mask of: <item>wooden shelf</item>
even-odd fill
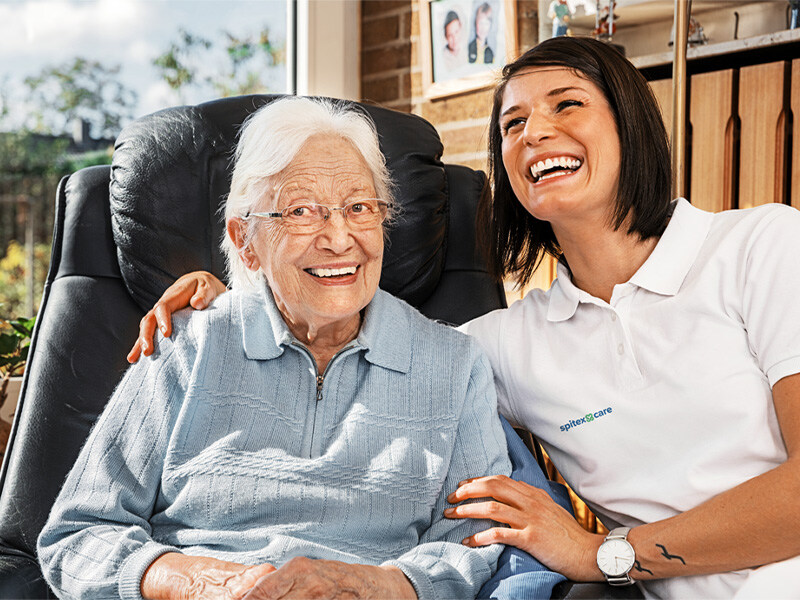
[[[658,21],[673,21],[674,0],[618,0],[615,6],[615,19],[618,29],[640,25]],[[725,0],[693,0],[692,5],[692,14],[697,15],[710,10],[716,10],[741,5],[741,2]],[[572,27],[584,29],[593,29],[595,25],[595,14],[591,13],[574,17],[571,23]]]
[[[800,42],[800,29],[780,31],[768,34],[742,39],[691,47],[687,51],[687,61],[693,61],[712,58],[739,53],[771,48],[785,44],[790,44]],[[672,51],[629,58],[638,69],[646,69],[671,64],[673,57]]]

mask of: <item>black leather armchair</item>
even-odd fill
[[[170,109],[140,119],[124,130],[117,141],[112,167],[86,168],[64,179],[58,188],[52,258],[14,426],[0,475],[0,598],[52,598],[36,562],[36,540],[64,479],[95,420],[127,367],[125,356],[137,333],[138,321],[172,281],[185,272],[204,268],[222,278],[225,268],[218,245],[224,228],[218,212],[229,186],[230,160],[238,126],[248,114],[273,98],[269,96],[248,96]],[[474,243],[475,206],[486,185],[485,175],[467,168],[440,163],[442,145],[434,128],[421,118],[371,106],[360,106],[375,120],[387,162],[397,184],[396,194],[403,216],[391,232],[380,286],[410,302],[430,317],[457,324],[506,304],[502,288],[491,281],[476,254]]]
[[[229,188],[230,159],[238,127],[249,114],[275,97],[247,96],[170,109],[140,119],[125,129],[117,140],[112,167],[89,167],[63,179],[58,187],[52,257],[14,425],[0,473],[0,598],[52,598],[36,561],[36,541],[53,502],[90,429],[127,367],[125,355],[136,337],[141,316],[179,275],[202,268],[222,278],[224,262],[218,246],[224,227],[218,211]],[[502,287],[489,278],[475,249],[474,221],[478,198],[487,191],[485,174],[439,161],[443,147],[434,128],[420,117],[358,104],[375,121],[390,170],[397,185],[396,194],[403,215],[391,232],[385,255],[381,286],[418,307],[426,316],[457,324],[506,305]],[[558,590],[558,595],[604,596],[610,588],[565,585]]]

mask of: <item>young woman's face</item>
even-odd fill
[[[608,222],[617,193],[621,156],[619,136],[613,114],[606,98],[597,86],[570,69],[561,67],[534,67],[521,71],[508,82],[502,98],[499,124],[502,137],[503,164],[508,174],[513,191],[528,212],[538,219],[550,222],[558,236],[558,228],[573,222]]]

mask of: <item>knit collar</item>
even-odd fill
[[[678,198],[672,202],[672,217],[650,256],[627,283],[660,295],[669,296],[677,294],[696,258],[708,234],[714,214],[693,207],[686,199]],[[557,278],[551,288],[547,319],[552,322],[567,320],[573,316],[580,302],[599,304],[606,304],[576,287],[572,281],[568,266],[561,259],[557,266]]]
[[[365,359],[375,365],[405,373],[410,369],[411,353],[411,325],[400,301],[379,289],[366,308],[361,329],[355,342],[358,348],[365,350]],[[239,300],[244,352],[249,360],[270,360],[280,356],[287,345],[300,343],[291,333],[275,303],[274,296],[266,283],[257,293],[240,293]]]

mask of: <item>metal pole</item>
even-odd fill
[[[25,198],[26,202],[26,231],[25,236],[26,258],[26,294],[25,317],[30,319],[34,314],[34,198],[29,196]]]
[[[673,71],[672,75],[673,89],[673,110],[671,146],[672,154],[672,197],[686,196],[685,181],[686,133],[686,55],[688,40],[688,30],[690,7],[690,0],[675,0],[674,13]]]

